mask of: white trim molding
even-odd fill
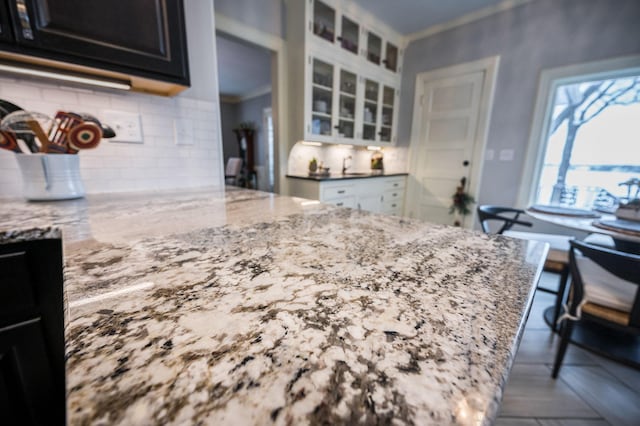
[[[525,159],[518,196],[517,207],[525,208],[534,203],[535,191],[538,185],[545,153],[547,140],[546,136],[549,132],[550,116],[547,112],[553,107],[553,96],[558,86],[592,80],[615,78],[620,78],[631,75],[638,75],[640,71],[640,55],[635,55],[599,61],[579,64],[574,64],[562,67],[544,70],[541,72]]]

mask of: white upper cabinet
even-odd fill
[[[395,143],[399,91],[401,79],[401,36],[391,33],[383,23],[378,24],[371,18],[364,20],[368,27],[360,22],[357,6],[331,0],[307,0],[303,2],[290,2],[287,9],[289,62],[293,71],[304,75],[303,82],[296,79],[291,83],[291,101],[294,109],[292,116],[300,118],[304,126],[292,125],[293,136],[298,140],[348,144],[386,146]],[[304,108],[300,108],[300,93],[304,94]],[[304,60],[300,61],[299,53]]]

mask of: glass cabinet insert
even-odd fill
[[[363,116],[363,132],[362,137],[366,140],[376,140],[376,129],[378,105],[379,83],[368,79],[365,79],[365,90]]]
[[[330,136],[332,132],[332,116],[333,94],[333,65],[327,63],[314,58],[312,68],[312,85],[311,108],[312,113],[311,134]]]
[[[391,142],[393,122],[394,108],[394,98],[395,90],[392,88],[384,85],[383,90],[382,115],[381,119],[380,140],[384,142]]]
[[[340,137],[350,138],[354,138],[355,122],[356,87],[357,79],[356,75],[345,70],[340,70],[340,81],[339,110],[338,114],[339,118],[338,127],[338,132]]]
[[[313,10],[313,33],[318,36],[333,43],[335,38],[335,10],[322,2],[317,0],[315,0]]]
[[[371,62],[377,65],[380,65],[382,50],[382,41],[380,37],[371,32],[368,32],[367,47],[367,59]]]
[[[359,31],[359,26],[354,22],[345,16],[342,16],[342,25],[341,34],[338,38],[341,44],[342,48],[356,54],[358,53]]]
[[[386,57],[384,61],[385,67],[389,70],[395,72],[397,71],[398,59],[398,47],[388,42],[386,44]]]

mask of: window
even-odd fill
[[[525,169],[523,187],[529,178],[529,196],[523,204],[558,204],[580,207],[598,207],[612,210],[618,202],[634,196],[623,183],[640,178],[640,68],[628,68],[578,75],[578,65],[560,71],[573,71],[573,75],[565,75],[557,70],[553,70],[542,76],[536,115],[544,114],[543,120],[535,116],[531,142],[538,147],[536,165],[528,164],[529,177]],[[541,96],[546,97],[545,102],[541,105]]]

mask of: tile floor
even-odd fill
[[[496,426],[569,426],[640,425],[640,371],[615,363],[570,344],[557,380],[551,379],[551,369],[559,339],[552,333],[542,318],[544,309],[553,304],[555,295],[537,291],[525,330],[505,392]],[[551,287],[557,282],[558,275],[544,273],[542,278],[544,286]]]

